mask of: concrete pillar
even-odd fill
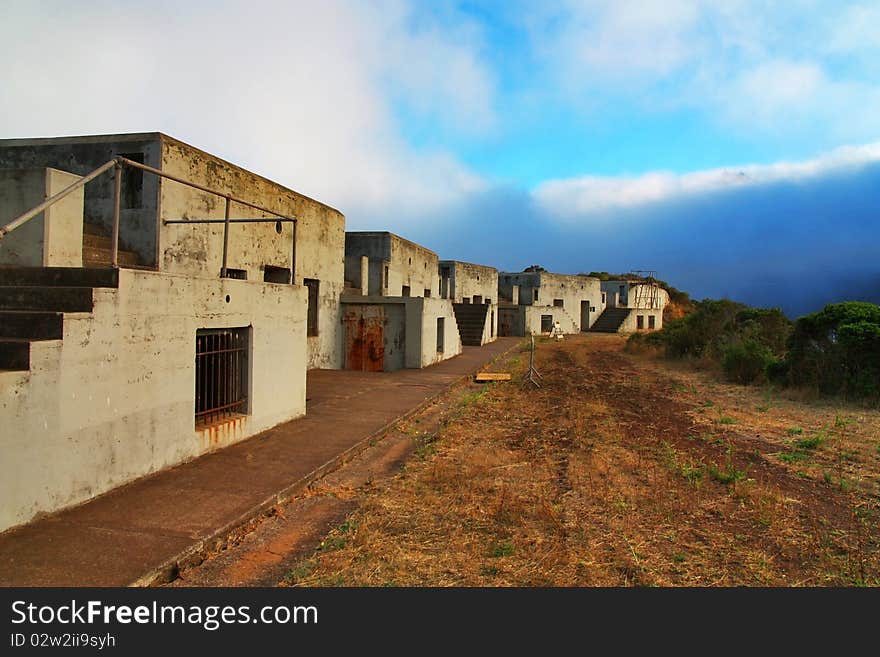
[[[519,304],[519,286],[513,284],[511,294],[511,300],[513,304]]]
[[[361,256],[360,271],[360,281],[361,295],[364,296],[368,295],[369,289],[369,260],[368,256]]]
[[[24,266],[59,266],[82,267],[83,215],[83,189],[80,188],[13,231],[0,242],[0,264]],[[75,182],[80,177],[70,173],[50,168],[7,170],[0,174],[0,224],[4,224],[16,216],[34,207]]]

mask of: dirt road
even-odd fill
[[[286,585],[560,585],[877,585],[880,577],[880,411],[785,397],[771,390],[722,384],[711,374],[624,352],[622,338],[591,334],[538,344],[537,365],[544,378],[540,390],[519,381],[528,361],[526,353],[512,353],[497,369],[514,373],[513,383],[463,385],[322,482],[312,492],[254,528],[234,547],[183,574],[177,585],[281,584]]]

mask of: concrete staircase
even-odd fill
[[[464,304],[454,303],[453,307],[462,345],[469,346],[481,346],[487,315],[489,308],[489,304]]]
[[[111,268],[19,267],[0,267],[0,370],[13,371],[26,371],[30,369],[30,344],[37,341],[63,339],[63,327],[64,313],[93,311],[93,288],[118,288],[119,271]]]
[[[631,308],[607,307],[589,330],[594,332],[617,333],[621,326],[628,317],[631,311]]]
[[[112,258],[112,239],[104,231],[103,227],[86,221],[83,225],[83,241],[82,254],[84,267],[110,267]],[[120,247],[118,254],[118,265],[125,267],[138,267],[140,262],[137,254],[129,250],[125,250]]]

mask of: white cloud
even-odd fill
[[[544,182],[534,190],[533,196],[537,204],[551,215],[563,220],[576,220],[607,211],[672,200],[739,186],[757,185],[785,181],[801,181],[837,170],[860,167],[880,160],[880,142],[857,146],[845,146],[813,159],[797,162],[781,162],[770,164],[754,164],[713,169],[680,174],[658,171],[635,176],[588,176]]]
[[[481,178],[448,152],[415,150],[403,137],[395,118],[395,99],[425,113],[453,132],[492,128],[494,120],[492,72],[481,63],[478,34],[462,18],[455,29],[440,29],[419,6],[400,0],[376,3],[330,0],[326,2],[120,3],[15,2],[4,5],[4,39],[0,51],[0,137],[152,131],[163,131],[337,207],[350,215],[389,215],[387,225],[411,212],[441,206],[485,185]]]
[[[826,49],[832,52],[850,52],[864,49],[869,50],[880,49],[880,7],[873,5],[856,5],[845,8],[837,20],[832,22],[829,27],[830,36],[824,44]]]
[[[758,139],[794,142],[804,138],[820,139],[826,145],[876,139],[880,130],[880,116],[875,109],[880,98],[880,60],[876,57],[880,41],[880,8],[873,4],[803,0],[772,4],[755,0],[710,0],[628,2],[621,0],[571,0],[561,8],[547,9],[528,22],[535,49],[552,75],[562,101],[587,115],[622,106],[644,113],[669,110],[697,111],[723,127]]]

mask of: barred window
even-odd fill
[[[197,427],[210,424],[248,412],[249,356],[249,327],[242,328],[210,329],[201,329],[196,332],[195,422]]]

